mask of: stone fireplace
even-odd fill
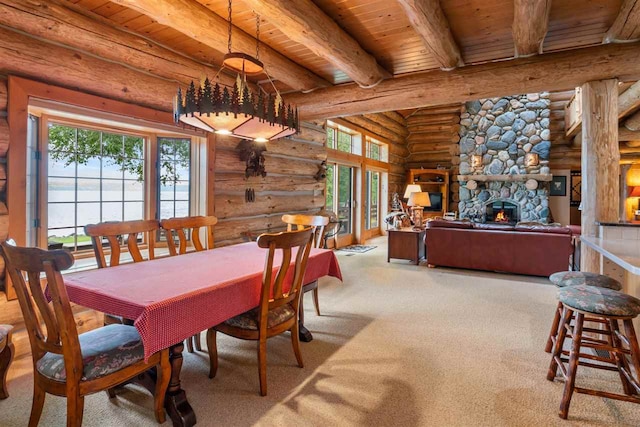
[[[460,128],[460,172],[459,209],[460,217],[479,222],[494,222],[499,211],[509,218],[505,222],[531,221],[548,222],[550,214],[548,205],[550,173],[548,162],[551,145],[549,125],[549,93],[534,93],[481,100],[466,103],[461,117]]]

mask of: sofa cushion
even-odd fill
[[[469,229],[473,228],[473,224],[469,221],[461,220],[456,220],[452,221],[446,220],[442,220],[434,219],[436,220],[431,220],[427,222],[427,228],[452,228]]]
[[[550,233],[557,234],[572,234],[572,230],[570,228],[561,226],[560,224],[545,224],[534,222],[521,222],[515,225],[515,231],[532,232]]]
[[[474,229],[485,230],[494,230],[509,231],[513,231],[514,229],[514,225],[510,224],[496,223],[474,223],[473,226]]]
[[[90,380],[107,375],[132,365],[144,359],[144,348],[139,334],[135,327],[121,324],[112,324],[79,335],[79,340],[83,362],[83,381]],[[36,364],[37,371],[51,379],[62,382],[66,381],[66,371],[62,354],[46,353]]]

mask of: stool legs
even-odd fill
[[[550,353],[552,352],[553,348],[554,337],[556,337],[558,333],[558,328],[560,323],[562,312],[563,307],[561,302],[558,302],[554,318],[549,335],[545,348],[545,352]]]
[[[575,387],[575,382],[580,353],[584,315],[583,313],[578,312],[575,319],[575,323],[572,335],[572,344],[569,361],[569,366],[567,374],[567,380],[565,383],[562,399],[560,406],[559,415],[562,419],[567,419],[571,400]]]
[[[549,369],[547,375],[547,379],[552,382],[556,376],[558,368],[564,369],[561,359],[562,354],[562,350],[566,336],[568,327],[573,317],[573,311],[566,308],[562,310],[562,315],[559,328],[556,329],[557,333],[557,337],[553,349],[553,353]]]
[[[628,361],[624,355],[614,351],[612,355],[615,359],[621,380],[624,392],[627,395],[631,395],[635,393],[631,383],[622,370],[625,369],[630,372]],[[611,334],[609,341],[611,346],[616,349],[623,349],[622,343],[618,334],[619,332],[619,328],[618,321],[614,319],[610,319],[609,323]]]

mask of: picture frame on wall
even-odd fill
[[[553,176],[552,180],[550,183],[550,193],[549,191],[550,196],[566,196],[566,190],[567,180],[566,176]]]

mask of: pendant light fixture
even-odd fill
[[[184,95],[180,87],[174,102],[174,116],[176,123],[183,123],[203,130],[261,142],[293,135],[299,131],[298,110],[290,105],[285,105],[280,94],[259,58],[260,40],[260,17],[256,16],[256,56],[232,51],[232,0],[228,2],[228,52],[224,57],[222,66],[215,78],[216,80],[222,70],[227,69],[237,74],[235,86],[231,87],[212,82],[207,78],[199,85],[192,81]],[[246,77],[265,73],[276,95],[266,93],[260,87],[257,95],[250,90]]]

